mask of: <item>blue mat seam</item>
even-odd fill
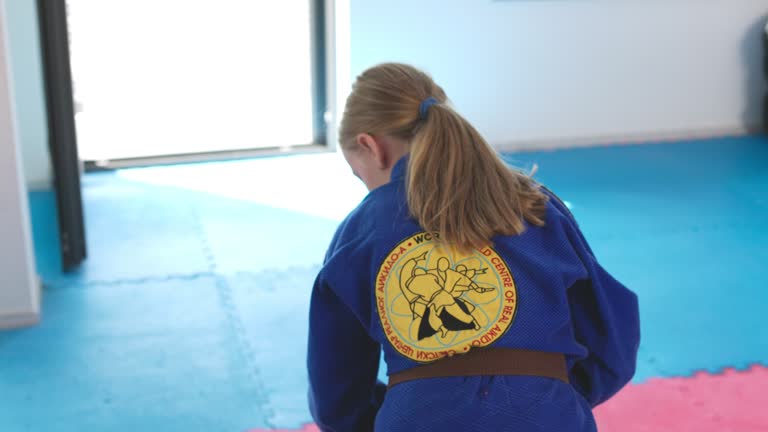
[[[257,393],[256,400],[256,404],[264,416],[264,420],[268,428],[273,429],[277,427],[272,423],[275,416],[274,410],[271,407],[268,394],[265,388],[260,370],[257,365],[255,352],[249,340],[245,326],[237,310],[233,300],[231,288],[224,277],[216,276],[216,287],[222,307],[226,314],[228,323],[236,339],[241,354],[246,362],[247,370],[251,377],[253,386]]]

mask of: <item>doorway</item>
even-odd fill
[[[63,269],[75,270],[86,257],[86,231],[80,184],[82,167],[104,169],[216,159],[233,159],[274,152],[300,152],[326,149],[326,96],[325,0],[285,0],[270,2],[254,2],[247,0],[138,0],[127,2],[116,0],[38,0],[51,151],[54,166]]]
[[[164,163],[176,159],[180,160],[233,157],[268,150],[299,150],[325,144],[324,114],[325,109],[323,37],[323,2],[311,0],[254,1],[248,0],[105,0],[67,0],[71,58],[79,153],[88,166],[99,166]]]

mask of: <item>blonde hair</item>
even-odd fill
[[[411,215],[426,231],[439,234],[440,240],[463,251],[487,247],[494,235],[518,235],[525,231],[525,222],[539,226],[544,226],[547,197],[529,175],[508,167],[472,125],[449,106],[446,94],[427,74],[411,66],[394,63],[388,63],[369,68],[358,77],[348,98],[339,133],[341,146],[353,146],[357,134],[388,135],[410,142],[410,152],[406,178],[408,207]],[[419,112],[422,102],[431,97],[437,100],[422,117]]]

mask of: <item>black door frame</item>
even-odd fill
[[[78,156],[68,37],[66,0],[37,0],[47,111],[49,144],[54,174],[54,179],[58,213],[60,242],[63,270],[68,271],[77,268],[87,256],[80,178],[80,164]]]

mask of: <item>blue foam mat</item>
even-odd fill
[[[273,416],[272,423],[284,427],[297,428],[308,421],[306,360],[307,318],[309,307],[309,295],[319,267],[295,268],[283,271],[273,271],[256,274],[239,274],[228,279],[236,305],[244,325],[245,333],[252,345],[257,363],[263,376],[268,405]]]
[[[198,203],[197,210],[200,216],[201,229],[211,253],[215,258],[216,271],[225,274],[241,272],[260,272],[266,270],[317,264],[322,261],[338,222],[331,220],[272,207],[257,203],[222,199],[212,199],[205,204]]]
[[[50,289],[45,294],[43,322],[35,328],[0,333],[0,426],[3,431],[121,431],[154,430],[187,432],[193,430],[220,431],[238,431],[269,425],[262,407],[265,396],[247,368],[236,331],[230,324],[230,311],[223,305],[214,278],[205,277],[185,280],[86,288],[74,286]]]

